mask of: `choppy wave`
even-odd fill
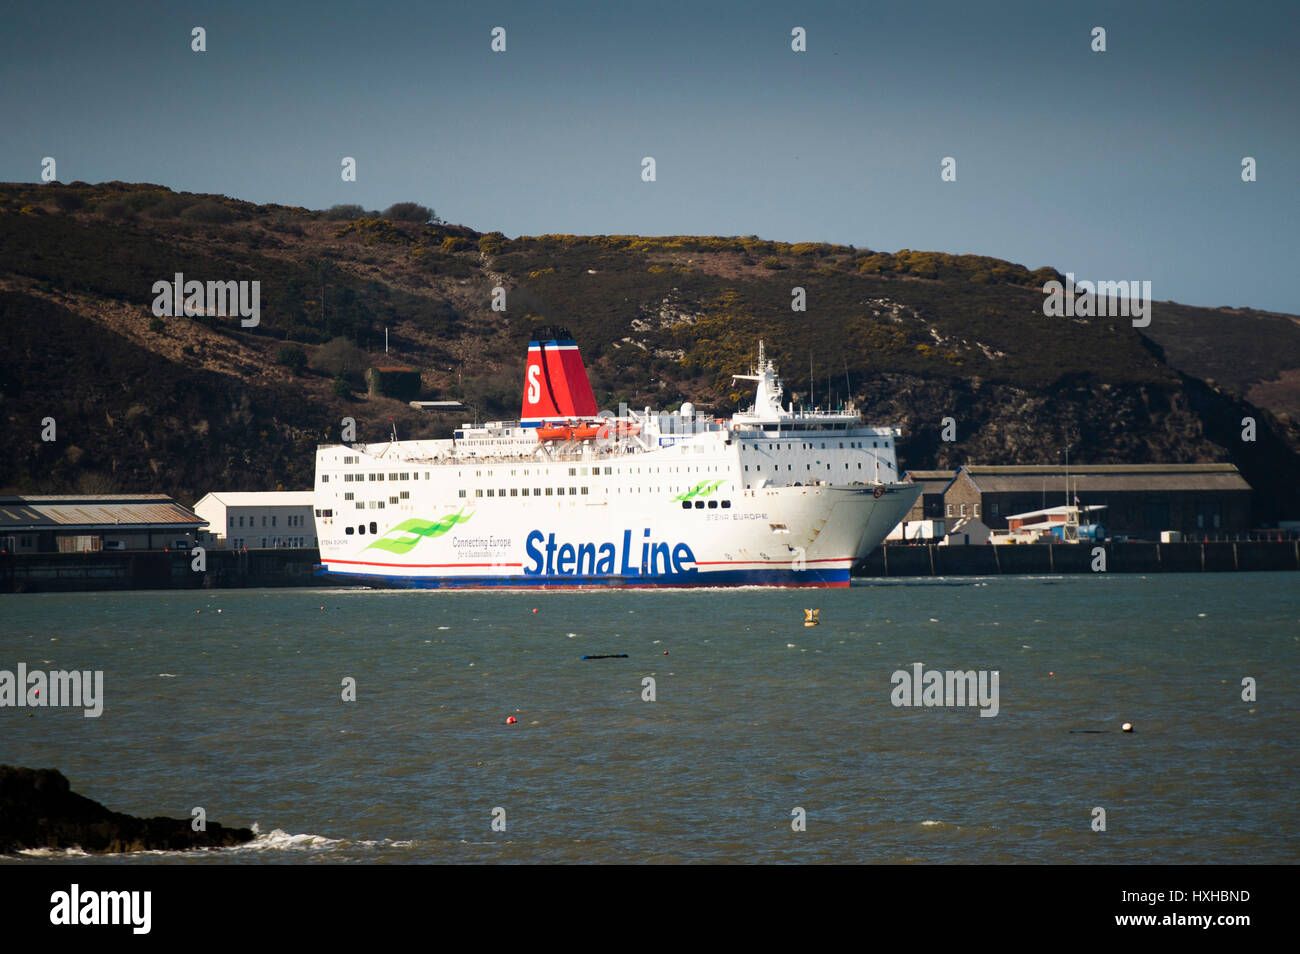
[[[291,833],[278,828],[263,833],[256,823],[252,827],[256,837],[242,845],[211,849],[171,850],[154,850],[126,852],[91,853],[77,847],[62,849],[25,849],[11,855],[0,855],[0,860],[18,861],[24,858],[68,860],[72,859],[119,858],[139,856],[192,856],[222,854],[246,854],[251,853],[329,851],[352,849],[411,848],[418,843],[410,839],[349,840],[308,833]]]

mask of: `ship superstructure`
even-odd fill
[[[315,511],[323,574],[407,587],[537,587],[782,585],[791,586],[848,586],[850,568],[875,548],[912,505],[922,487],[899,481],[895,451],[899,428],[866,426],[852,405],[836,410],[782,406],[783,386],[761,343],[752,372],[735,378],[755,382],[754,406],[725,420],[697,412],[689,403],[672,412],[598,412],[577,346],[563,329],[548,329],[529,345],[520,421],[458,427],[451,439],[322,446],[317,450]]]

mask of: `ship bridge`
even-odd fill
[[[835,411],[818,408],[795,408],[792,401],[788,406],[782,406],[783,385],[774,363],[765,356],[764,342],[760,339],[757,364],[749,374],[732,375],[732,381],[743,380],[754,381],[756,385],[754,402],[747,411],[734,413],[731,420],[733,428],[739,431],[757,431],[776,433],[810,432],[832,430],[842,431],[861,426],[861,416],[851,401],[842,409]]]
[[[902,428],[866,426],[852,401],[839,410],[782,405],[783,385],[773,362],[767,357],[761,340],[757,364],[749,374],[733,375],[733,380],[755,381],[755,399],[750,409],[732,415],[730,428],[736,440],[742,479],[746,487],[818,484],[875,484],[895,482],[898,478],[895,445]]]

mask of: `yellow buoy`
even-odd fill
[[[815,626],[819,625],[819,609],[805,609],[805,616],[804,625],[807,627]]]

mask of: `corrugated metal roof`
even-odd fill
[[[1237,472],[1236,465],[1229,463],[1193,463],[1189,464],[1152,464],[1096,465],[1071,464],[1068,469],[1070,473],[1162,473]],[[1067,469],[1062,465],[969,465],[962,468],[971,474],[1062,474]]]
[[[206,521],[165,495],[98,496],[44,495],[42,496],[0,497],[0,529],[62,529],[102,527],[179,528],[191,529],[206,525]]]
[[[923,494],[942,493],[953,480],[956,472],[940,470],[936,471],[908,471],[904,476],[909,482],[918,483],[923,486]]]
[[[44,524],[54,525],[54,521],[44,516],[38,511],[28,506],[21,504],[6,503],[0,503],[0,526],[8,526],[27,525],[34,526]]]
[[[1190,464],[1181,465],[1072,465],[1068,470],[1070,492],[1087,493],[1130,491],[1251,491],[1250,486],[1232,464]],[[1066,469],[1060,466],[1036,465],[1018,467],[973,465],[964,471],[981,493],[1048,493],[1065,493]]]

